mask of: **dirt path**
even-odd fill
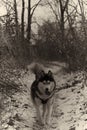
[[[0,105],[1,106],[0,111],[0,130],[87,130],[87,89],[85,86],[83,89],[82,85],[81,78],[75,74],[66,74],[66,73],[62,71],[61,66],[53,65],[50,66],[46,68],[47,70],[51,68],[54,73],[55,79],[57,84],[57,88],[61,87],[64,88],[59,91],[56,92],[55,97],[54,107],[52,117],[50,126],[47,126],[43,127],[36,123],[36,111],[31,101],[30,94],[30,88],[31,84],[34,79],[34,76],[30,71],[20,78],[17,80],[20,80],[21,84],[20,87],[22,91],[14,93],[15,94],[7,96],[5,95],[1,95],[0,97],[2,97],[0,100],[1,100]],[[63,86],[68,86],[67,85],[71,87],[65,87]],[[75,83],[76,81],[76,85]]]

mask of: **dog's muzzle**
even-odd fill
[[[48,87],[47,89],[46,87],[45,92],[46,95],[50,95],[51,93],[51,91],[50,93]]]

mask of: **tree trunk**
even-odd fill
[[[86,21],[84,9],[84,5],[83,1],[78,0],[79,5],[81,13],[82,21],[82,26],[84,33],[86,39],[87,37],[87,32],[86,23],[85,25]]]
[[[30,45],[31,32],[31,0],[28,0],[28,21],[27,34],[27,38],[29,42]]]
[[[16,39],[18,39],[18,33],[19,35],[18,31],[19,33],[18,24],[18,15],[17,8],[17,4],[16,0],[14,0],[14,6],[15,18],[15,23],[16,35]]]
[[[65,12],[69,2],[69,0],[66,0],[64,5],[63,1],[62,3],[62,0],[59,0],[60,8],[60,14],[61,12],[60,17],[60,22],[61,36],[61,40],[63,49],[65,48],[65,44],[64,46],[65,40],[65,25],[64,18]]]
[[[65,37],[65,33],[64,20],[64,13],[65,12],[61,11],[61,24],[60,22],[61,26],[60,24],[61,28],[61,37],[62,43],[62,47],[64,47]]]
[[[24,18],[25,6],[25,2],[26,1],[22,0],[22,9],[21,22],[21,39],[24,40]]]

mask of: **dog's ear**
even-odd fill
[[[49,76],[53,77],[53,72],[52,74],[51,70],[49,70],[48,73]]]
[[[41,71],[40,72],[36,74],[36,80],[38,80],[45,75],[45,72],[43,70]]]
[[[45,74],[46,73],[42,70],[40,73],[41,76],[43,77]]]

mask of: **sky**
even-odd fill
[[[34,17],[35,15],[38,20],[40,18],[41,19],[45,18],[43,19],[48,19],[49,16],[49,19],[51,15],[52,17],[52,12],[51,11],[48,7],[44,7],[38,6],[36,10],[35,9]],[[0,0],[0,16],[4,15],[5,13],[6,15],[6,9],[5,5],[4,5],[2,0]],[[21,15],[21,0],[17,0],[18,8],[18,12],[20,18]],[[40,0],[31,0],[31,2],[32,6],[38,2]],[[27,4],[28,6],[27,1],[29,0],[25,0],[26,6],[26,10],[25,17],[27,17]],[[11,1],[11,2],[14,0],[3,0],[6,1]],[[76,4],[77,0],[73,0]],[[85,0],[84,0],[86,3],[87,5],[87,1]],[[46,0],[41,0],[44,1]],[[48,0],[50,1],[52,0]],[[73,1],[71,0],[69,0],[71,1]]]
[[[37,21],[38,24],[42,24],[44,20],[50,19],[51,20],[55,19],[54,18],[54,16],[52,12],[49,7],[45,6],[47,7],[38,6],[35,11],[33,19],[33,26],[31,26],[35,29],[37,29],[37,27],[34,23],[34,21]],[[4,5],[2,0],[0,0],[0,16],[4,15],[5,13],[6,15],[6,9],[5,5]],[[19,21],[21,18],[21,0],[17,0],[17,3],[18,7],[17,5],[18,11]],[[25,16],[25,23],[27,23],[27,7],[28,3],[27,5],[28,0],[25,0],[26,5]],[[31,0],[32,4],[31,6],[35,5],[39,0]],[[5,0],[7,1],[11,1],[11,2],[14,0]],[[77,0],[74,0],[75,4]],[[41,0],[43,1],[45,0]]]
[[[40,18],[39,17],[43,19],[43,18],[47,19],[49,14],[49,9],[45,8],[47,7],[41,7],[39,5],[35,11],[34,16],[36,16],[36,18]],[[2,1],[3,0],[0,0],[0,16],[4,16],[2,15],[6,14],[6,8]],[[17,0],[18,8],[18,12],[20,18],[21,15],[21,1],[19,0]],[[40,0],[31,0],[32,4],[32,6],[38,2]],[[25,17],[27,17],[27,1],[29,0],[25,0],[26,6]],[[10,1],[11,1],[12,0],[10,0]]]
[[[52,15],[49,8],[43,6],[42,8],[42,6],[38,6],[35,11],[33,17],[34,15],[32,22],[33,23],[32,26],[32,30],[36,33],[37,33],[38,27],[36,23],[35,22],[36,20],[39,25],[41,25],[42,24],[44,20],[50,19],[54,19],[52,17]],[[5,3],[4,5],[2,0],[0,0],[0,16],[2,16],[6,14],[6,10]],[[17,0],[17,8],[18,10],[19,22],[21,18],[21,8],[22,10],[21,6],[22,4],[21,1],[23,0]],[[25,7],[26,7],[25,12],[25,24],[27,27],[27,12],[28,2],[27,4],[28,0],[25,0],[25,4],[26,2]],[[36,4],[39,0],[31,0],[31,7]],[[12,0],[5,0],[7,1],[11,1],[12,3]]]
[[[49,7],[45,6],[47,7],[38,6],[35,11],[34,16],[35,18],[36,16],[36,19],[39,23],[43,21],[44,18],[45,20],[48,19],[53,19],[54,15],[53,16],[52,12]],[[2,0],[0,0],[0,16],[4,15],[5,13],[6,15],[6,9],[5,5],[4,5]],[[21,1],[23,0],[17,0],[17,6],[18,10],[19,20],[21,17]],[[26,5],[24,6],[26,6],[25,17],[25,22],[27,18],[27,9],[28,3],[27,5],[28,0],[25,0]],[[35,5],[39,0],[31,0],[31,6]],[[6,1],[11,1],[11,2],[14,0],[3,0]],[[76,2],[78,0],[74,0],[76,4]],[[41,0],[43,1],[45,0]],[[52,0],[48,0],[50,1]]]

